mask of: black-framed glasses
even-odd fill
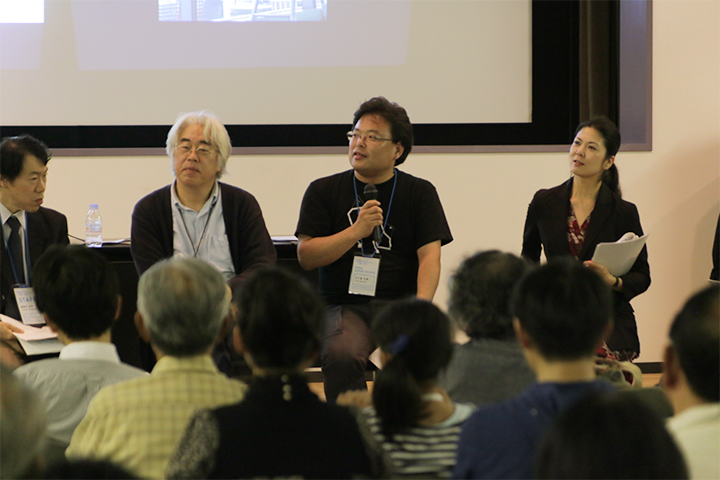
[[[392,138],[383,138],[373,133],[364,133],[357,131],[351,131],[347,133],[347,137],[350,142],[354,140],[358,141],[362,139],[363,137],[369,141],[369,142],[378,143],[386,141],[392,141]]]

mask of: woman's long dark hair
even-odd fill
[[[613,122],[606,117],[602,116],[596,116],[580,124],[576,130],[575,135],[577,135],[582,129],[587,127],[592,128],[599,132],[603,138],[603,142],[606,149],[606,159],[616,155],[621,145],[621,135],[619,129]],[[622,198],[622,193],[619,184],[619,172],[614,162],[613,165],[602,174],[602,182],[612,190],[618,197]]]
[[[448,364],[452,354],[451,329],[449,320],[446,315],[430,302],[414,299],[397,301],[384,309],[372,324],[372,332],[381,349],[393,356],[376,376],[372,395],[374,407],[381,421],[382,429],[386,435],[391,435],[405,430],[415,425],[423,416],[423,403],[421,389],[424,382],[435,379]]]

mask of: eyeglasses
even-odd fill
[[[362,133],[358,131],[351,131],[347,133],[347,137],[350,142],[354,140],[359,141],[364,137],[370,142],[374,143],[378,143],[386,141],[392,141],[392,138],[382,138],[375,134],[371,133]]]
[[[203,145],[192,147],[189,145],[180,145],[176,147],[176,153],[181,156],[186,156],[190,155],[194,148],[196,153],[199,158],[205,159],[209,158],[215,153],[213,149],[208,146]]]

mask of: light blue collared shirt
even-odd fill
[[[171,188],[171,205],[173,221],[173,242],[174,256],[184,256],[200,258],[215,267],[223,276],[226,281],[235,276],[235,272],[224,222],[221,193],[217,180],[209,197],[199,213],[185,206],[180,201],[177,195],[175,181]]]

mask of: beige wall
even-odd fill
[[[659,362],[669,321],[689,293],[705,285],[711,265],[710,250],[720,204],[720,0],[654,0],[653,152],[620,153],[617,159],[625,198],[637,204],[644,230],[651,235],[648,244],[653,283],[648,291],[634,300],[642,346],[641,362]],[[498,248],[519,254],[526,207],[536,189],[558,185],[568,176],[568,160],[566,154],[540,153],[532,154],[412,154],[403,170],[432,181],[437,187],[456,241],[443,248],[443,273],[436,300],[440,306],[446,305],[446,280],[464,256],[481,249]],[[131,211],[137,199],[171,181],[170,164],[166,157],[111,157],[107,158],[56,158],[50,165],[50,183],[45,205],[67,214],[71,234],[83,237],[85,215],[89,202],[98,202],[103,216],[105,238],[129,237]],[[228,165],[229,174],[222,180],[253,192],[261,204],[271,235],[293,234],[300,201],[309,181],[348,168],[345,155],[324,156],[252,156],[232,157]]]

